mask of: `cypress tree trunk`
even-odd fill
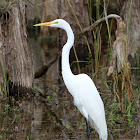
[[[128,48],[129,59],[132,65],[134,66],[138,65],[139,61],[135,61],[139,59],[140,61],[140,54],[139,56],[140,48],[140,31],[139,33],[140,29],[140,13],[139,15],[140,9],[140,1],[138,0],[120,0],[120,4],[121,10],[120,14],[123,19],[125,22],[127,26],[127,39],[129,50]]]
[[[23,1],[18,2],[20,3],[14,2],[10,2],[6,1],[8,2],[3,2],[3,6],[2,4],[1,6],[0,21],[0,48],[1,68],[2,72],[0,77],[2,82],[2,77],[7,78],[8,81],[9,79],[10,85],[10,89],[11,93],[15,94],[19,92],[21,90],[25,89],[28,91],[32,88],[33,78],[33,65],[28,48],[27,37],[26,24],[26,20],[25,15],[26,17],[25,6],[25,2]],[[4,5],[7,6],[7,9],[1,9],[5,6]]]

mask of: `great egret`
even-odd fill
[[[101,140],[106,140],[107,138],[107,128],[105,116],[104,105],[102,100],[93,82],[89,76],[85,74],[81,74],[75,75],[73,74],[70,68],[69,60],[69,56],[70,50],[72,47],[74,43],[74,35],[72,30],[70,26],[65,20],[61,19],[57,19],[51,22],[47,22],[34,25],[35,26],[44,26],[57,27],[65,30],[67,34],[68,40],[67,38],[67,42],[64,46],[62,52],[62,74],[64,82],[69,92],[70,92],[74,99],[74,103],[77,107],[81,113],[86,119],[87,131],[87,136],[88,140],[90,139],[90,131],[88,122],[89,122],[93,125],[94,125],[95,130],[97,131]]]

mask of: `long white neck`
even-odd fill
[[[70,68],[69,59],[70,50],[72,47],[74,43],[74,35],[72,30],[69,24],[68,24],[64,27],[62,28],[66,31],[67,35],[67,39],[68,38],[66,43],[63,48],[62,53],[62,74],[64,81],[67,87],[67,82],[69,82],[71,76],[73,76],[73,74]]]

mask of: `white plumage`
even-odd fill
[[[70,26],[65,20],[61,19],[58,19],[51,22],[43,23],[35,25],[36,26],[48,26],[61,28],[65,30],[67,34],[68,40],[67,38],[67,43],[64,45],[62,53],[62,74],[64,82],[69,92],[70,92],[74,99],[74,103],[77,107],[81,113],[86,119],[88,121],[93,125],[94,125],[95,130],[98,132],[100,139],[105,140],[107,140],[107,128],[105,116],[104,105],[100,96],[93,82],[89,76],[85,74],[74,75],[71,71],[69,61],[69,54],[74,42],[74,35],[72,30]]]

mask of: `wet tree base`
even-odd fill
[[[9,95],[6,96],[14,96],[14,98],[18,100],[23,97],[26,97],[28,99],[32,98],[34,96],[33,93],[33,89],[21,86],[17,85],[10,81],[9,82]]]

